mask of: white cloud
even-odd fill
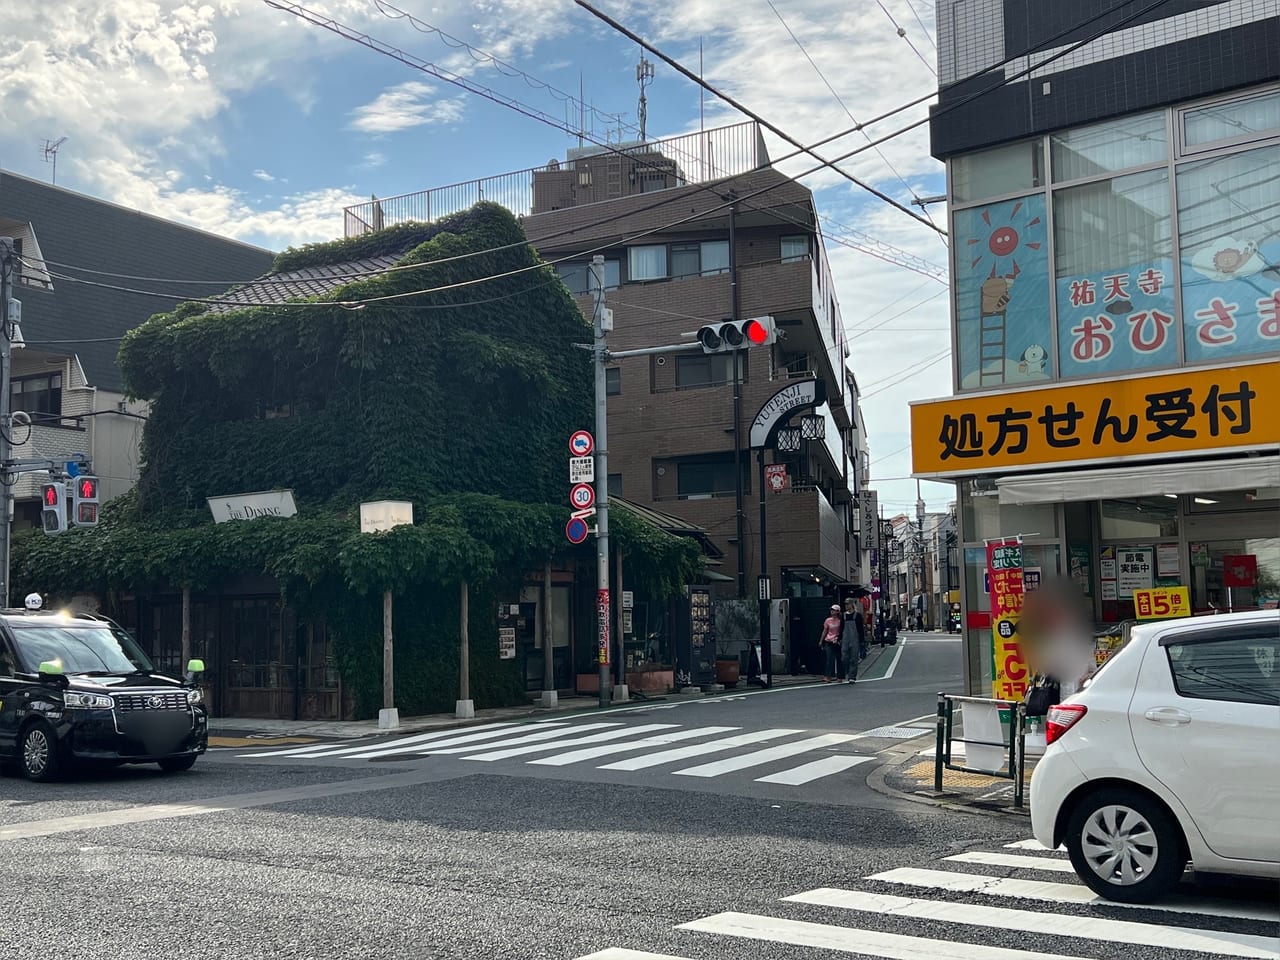
[[[462,118],[464,111],[463,97],[433,98],[434,88],[430,85],[417,80],[404,82],[384,91],[374,100],[352,111],[349,128],[360,132],[376,134],[390,133],[425,125],[455,123]]]
[[[252,176],[265,182],[273,182],[276,178],[265,170],[263,169],[256,169],[252,172]]]
[[[385,154],[377,151],[373,151],[365,155],[363,159],[363,164],[365,167],[374,168],[382,166],[386,164],[388,159]]]

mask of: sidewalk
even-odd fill
[[[447,713],[401,719],[399,726],[393,730],[379,730],[376,719],[360,721],[302,721],[225,717],[209,719],[209,731],[212,738],[237,741],[217,745],[232,746],[264,745],[297,739],[300,743],[323,739],[353,739],[380,735],[393,736],[463,727],[494,722],[514,721],[580,711],[600,710],[598,696],[561,695],[557,708],[546,708],[532,704],[502,708],[477,709],[474,718],[461,719]],[[737,687],[708,693],[677,693],[634,699],[615,704],[605,710],[641,706],[651,702],[675,702],[720,696],[733,696],[761,689],[742,680]],[[821,682],[821,677],[802,676],[774,676],[774,688]],[[869,653],[864,664],[873,662],[874,653]]]

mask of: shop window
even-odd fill
[[[668,278],[668,249],[666,245],[645,245],[628,248],[628,276],[631,281],[639,281]]]
[[[996,495],[976,496],[964,490],[961,498],[962,528],[967,541],[971,543],[1000,537],[1021,535],[1041,539],[1052,539],[1058,536],[1057,504],[1002,505]]]
[[[1183,697],[1241,703],[1280,705],[1280,640],[1273,629],[1240,626],[1238,635],[1208,640],[1200,639],[1168,644],[1166,650],[1176,690]]]
[[[1178,537],[1178,503],[1176,497],[1156,496],[1114,500],[1104,500],[1100,502],[1100,529],[1102,540],[1136,540]]]
[[[1280,133],[1280,91],[1273,91],[1262,95],[1228,102],[1186,109],[1181,114],[1184,153],[1237,142],[1247,142]]]
[[[1262,488],[1264,489],[1208,492],[1194,495],[1189,498],[1188,512],[1194,514],[1215,513],[1258,510],[1267,512],[1272,519],[1272,525],[1274,534],[1280,537],[1280,499],[1275,499],[1276,488]]]
[[[1271,266],[1280,262],[1280,166],[1280,145],[1181,164],[1176,174],[1181,270],[1181,290],[1185,357],[1190,362],[1228,359],[1235,356],[1276,351],[1280,340],[1272,291],[1277,284],[1268,277]]]
[[[1244,539],[1206,541],[1192,541],[1189,545],[1191,577],[1191,600],[1193,612],[1237,611],[1273,607],[1280,601],[1280,536],[1275,536],[1279,531],[1271,530],[1273,536]]]
[[[809,239],[807,235],[781,236],[781,263],[787,263],[800,262],[808,259],[810,255]]]
[[[982,151],[954,158],[951,162],[950,180],[954,201],[958,203],[973,202],[996,196],[1009,195],[1043,186],[1044,181],[1042,144],[1040,138]]]
[[[1168,152],[1166,113],[1162,110],[1116,119],[1051,135],[1050,144],[1053,178],[1058,182],[1087,178],[1166,161]]]

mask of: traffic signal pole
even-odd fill
[[[15,245],[11,237],[0,237],[0,479],[3,493],[0,497],[0,607],[9,608],[11,532],[13,501],[9,462],[11,455],[11,358],[12,350],[11,327],[9,322],[13,280],[16,262]]]

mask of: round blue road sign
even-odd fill
[[[589,533],[589,529],[586,521],[580,518],[572,518],[567,522],[565,530],[568,541],[573,544],[582,544],[587,538]]]

